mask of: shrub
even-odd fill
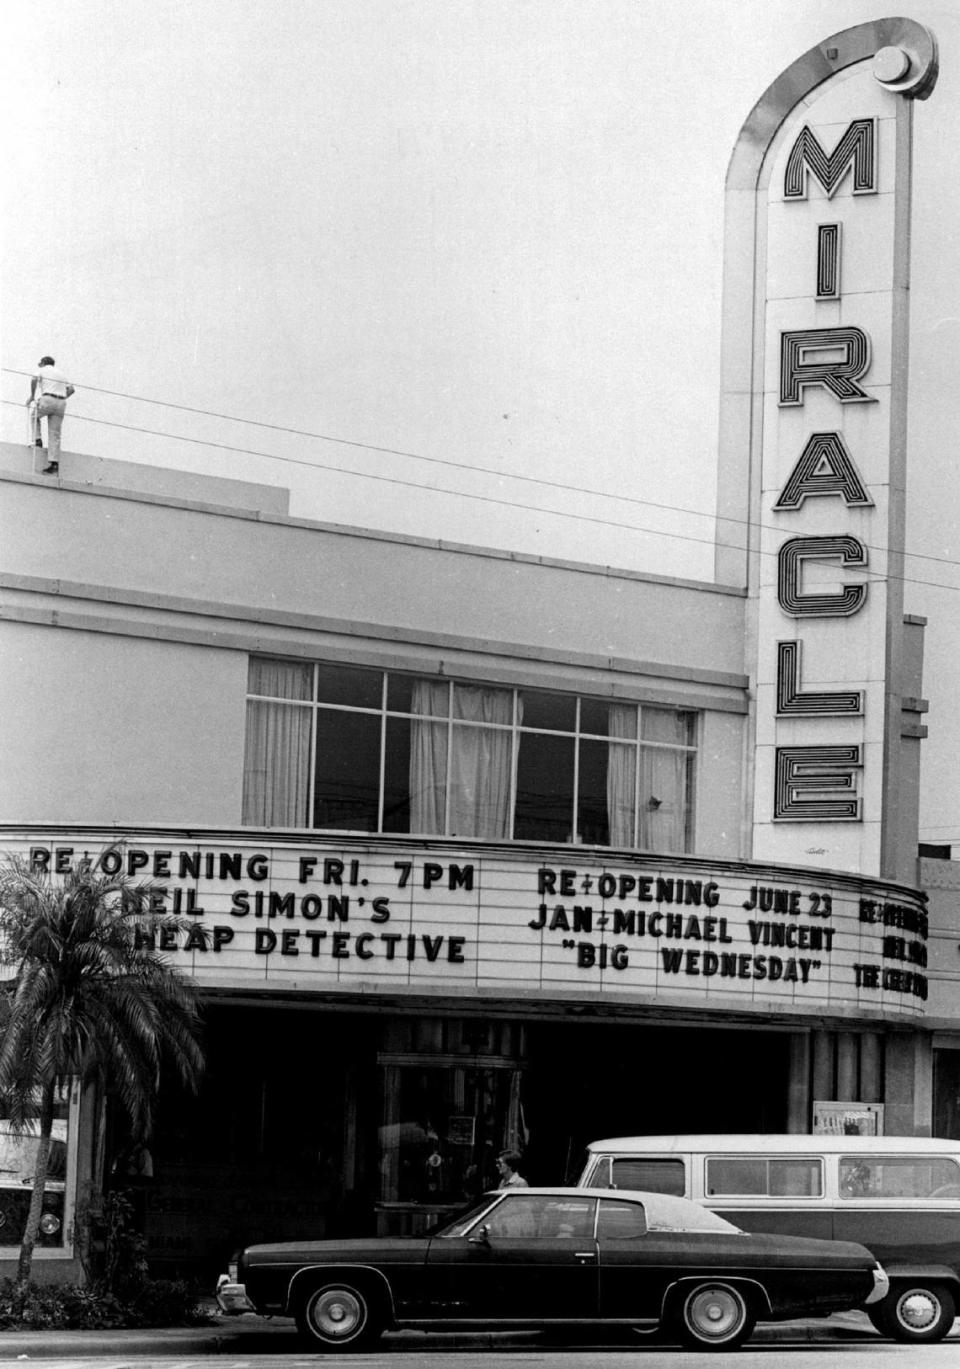
[[[197,1292],[184,1280],[144,1280],[136,1292],[122,1299],[101,1284],[89,1286],[28,1284],[23,1288],[13,1279],[0,1280],[0,1330],[92,1330],[201,1325],[210,1318],[199,1304]]]

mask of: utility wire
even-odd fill
[[[82,384],[80,388],[93,392],[176,410],[228,422],[253,426],[276,432],[424,462],[520,482],[539,485],[560,491],[607,499],[680,514],[690,517],[706,518],[737,526],[747,527],[749,520],[587,487],[583,487],[513,472],[506,472],[487,467],[359,441],[258,420],[238,417],[196,407],[91,385]],[[152,430],[130,426],[131,430],[209,446],[216,446],[273,460],[364,478],[379,478],[363,472],[345,470],[341,467],[324,465],[320,463],[195,439],[175,434],[160,434]],[[905,552],[905,556],[947,565],[960,565],[959,560],[916,552]],[[459,497],[480,498],[460,491],[440,490],[431,486],[418,486],[413,482],[398,482]],[[34,373],[0,366],[0,372],[32,379]],[[758,529],[780,533],[784,530],[779,526],[759,523]],[[77,414],[70,415],[111,426],[126,426]],[[874,544],[866,544],[869,550],[884,554],[888,549]],[[707,539],[690,538],[689,540],[706,543]],[[633,525],[609,523],[616,527]],[[515,505],[520,509],[531,506]]]
[[[226,451],[236,454],[249,455],[347,476],[357,476],[361,478],[454,497],[474,500],[538,514],[594,523],[604,526],[712,546],[714,542],[712,538],[698,538],[689,534],[672,533],[574,512],[567,512],[519,503],[511,500],[429,485],[393,476],[345,470],[337,466],[209,440],[168,433],[104,419],[89,417],[70,410],[70,418],[129,431]],[[4,404],[19,407],[23,405],[11,400],[2,400]]]
[[[707,546],[716,546],[714,537],[697,537],[689,533],[674,533],[579,513],[574,513],[523,504],[515,501],[430,485],[397,477],[347,470],[339,466],[210,440],[169,433],[82,414],[70,409],[71,418],[133,432],[336,474],[386,483],[551,516],[589,522],[608,527]],[[620,502],[748,527],[747,520],[557,482],[360,442],[249,419],[240,419],[212,411],[83,384],[82,389],[227,421],[262,427],[269,430],[427,462],[547,487],[560,491],[616,499]],[[890,575],[865,576],[865,583],[879,583],[889,580],[952,591],[960,587],[907,576]],[[905,559],[922,559],[949,566],[959,566],[960,560],[904,551]],[[31,378],[33,373],[0,366],[0,371]],[[889,549],[875,544],[865,544],[868,550],[885,556]],[[775,525],[757,524],[758,529],[782,534],[783,529]],[[4,399],[2,403],[15,408],[25,407],[21,402]],[[758,554],[772,557],[779,553],[758,550]]]
[[[676,533],[598,517],[519,503],[511,500],[429,485],[392,476],[345,470],[336,466],[208,440],[167,433],[104,419],[90,417],[71,411],[71,418],[133,432],[227,451],[236,454],[253,456],[330,472],[340,475],[352,476],[448,496],[473,500],[551,517],[559,517],[637,533],[707,546],[716,546],[715,539],[697,537],[689,533]],[[859,583],[876,584],[892,581],[955,592],[960,591],[960,587],[908,576],[890,574],[865,575]],[[775,558],[780,552],[757,549],[758,555]],[[2,400],[3,404],[20,408],[25,407],[16,401]],[[937,557],[952,566],[960,563]],[[883,553],[885,549],[874,546],[870,549]]]
[[[598,489],[578,486],[533,476],[413,452],[247,418],[242,418],[196,407],[91,385],[80,385],[84,390],[234,423],[263,428],[270,431],[346,446],[379,454],[392,455],[519,482],[538,485],[564,492],[586,495],[681,514],[685,516],[711,519],[736,526],[748,526],[748,520]],[[269,459],[369,478],[364,472],[352,472],[310,461],[276,455],[270,452],[248,452]],[[904,555],[948,565],[960,565],[958,560],[910,551]],[[161,434],[176,440],[197,442],[203,445],[226,446],[171,434]],[[34,373],[1,366],[4,373],[31,378]],[[777,525],[756,524],[759,529],[780,533],[784,530]],[[887,548],[868,544],[868,549],[883,554]],[[71,416],[84,417],[90,422],[110,422],[73,414],[71,409]],[[132,430],[152,434],[154,430],[133,428]],[[441,491],[453,495],[461,495],[460,491]],[[248,449],[227,448],[241,452]],[[436,487],[422,486],[428,490]]]
[[[81,384],[80,389],[138,402],[146,403],[229,422],[259,427],[272,431],[350,447],[379,454],[391,455],[526,483],[536,484],[568,492],[610,499],[706,518],[714,518],[714,514],[603,491],[587,487],[580,487],[546,479],[423,454],[305,430],[299,430],[283,425],[229,415],[167,401]],[[32,378],[33,373],[0,366],[0,372]],[[279,461],[286,458],[273,457]],[[301,462],[307,466],[314,463]]]

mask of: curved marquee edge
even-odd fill
[[[755,189],[769,145],[783,121],[802,99],[839,71],[891,49],[900,51],[908,64],[904,71],[878,61],[874,73],[882,87],[911,99],[927,99],[935,87],[939,71],[938,43],[932,31],[910,18],[892,17],[856,25],[822,41],[802,55],[768,87],[745,121],[733,151],[726,178],[727,189]]]

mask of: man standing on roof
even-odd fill
[[[37,375],[32,378],[29,404],[35,404],[35,443],[42,447],[41,430],[41,418],[47,418],[47,455],[48,463],[44,468],[44,473],[58,473],[61,433],[67,399],[74,393],[74,388],[56,368],[55,358],[44,356],[39,362]]]

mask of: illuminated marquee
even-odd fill
[[[339,844],[259,841],[248,830],[224,835],[218,844],[153,833],[114,841],[110,833],[80,830],[8,835],[6,844],[39,875],[56,881],[94,861],[104,873],[149,882],[150,910],[177,918],[162,928],[139,925],[132,933],[139,944],[159,952],[203,987],[293,994],[457,996],[480,994],[547,1000],[574,998],[602,1003],[724,1007],[767,1015],[773,1010],[821,1018],[824,1012],[874,1012],[908,1021],[922,1014],[927,995],[928,920],[924,898],[903,885],[781,866],[618,853],[614,861],[581,846],[532,852],[440,841],[429,844],[349,839]]]

